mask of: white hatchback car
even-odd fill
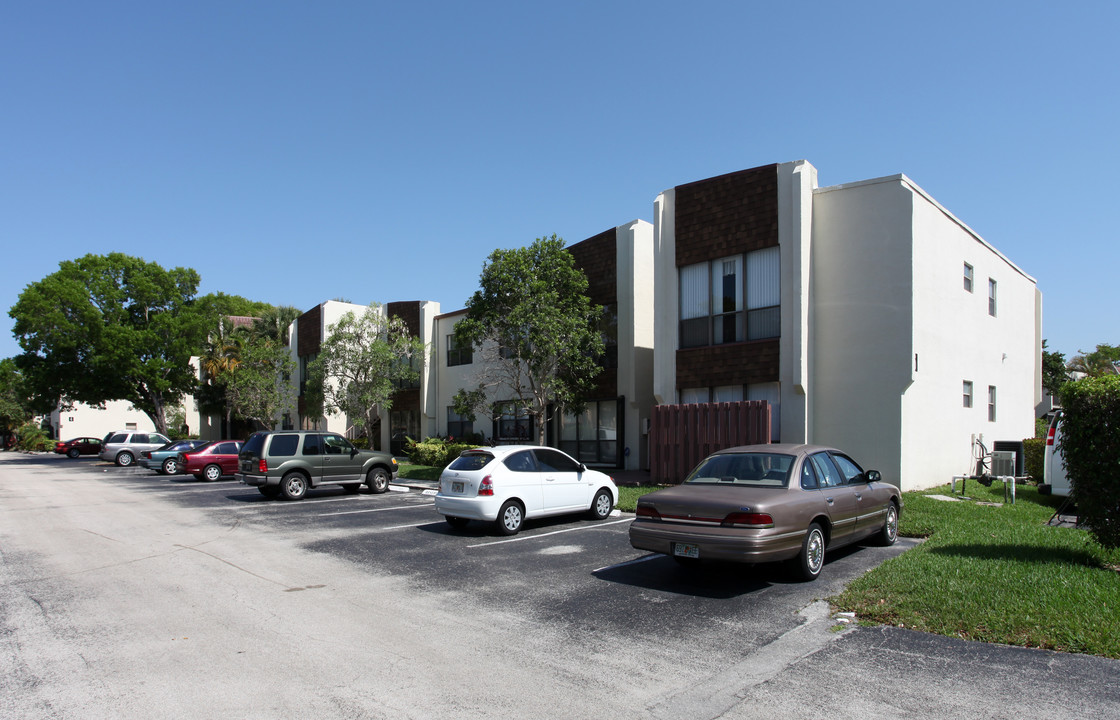
[[[462,528],[471,520],[493,522],[500,533],[511,536],[519,531],[525,519],[573,513],[585,512],[597,519],[607,518],[618,501],[618,490],[611,476],[588,468],[561,451],[547,447],[514,445],[466,450],[441,473],[439,490],[435,498],[435,508],[453,528]]]

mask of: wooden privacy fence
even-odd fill
[[[656,484],[677,484],[683,481],[689,472],[706,456],[720,449],[742,445],[770,443],[771,433],[770,405],[765,401],[733,402],[674,405],[657,405],[652,408],[649,439],[651,480]]]

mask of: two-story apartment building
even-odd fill
[[[775,439],[836,445],[849,451],[907,490],[934,485],[969,469],[973,434],[991,440],[1020,440],[1033,434],[1033,409],[1041,393],[1041,297],[1034,280],[903,175],[819,188],[816,169],[804,161],[760,167],[679,186],[663,192],[655,202],[656,313],[654,394],[659,404],[716,400],[769,399]]]

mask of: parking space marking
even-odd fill
[[[494,541],[466,546],[470,549],[512,542],[541,538],[549,536],[581,530],[592,529],[631,521],[630,517],[625,519],[604,523],[598,523],[592,526],[582,526],[533,535],[524,535],[507,539]]]
[[[632,560],[603,567],[592,571],[594,573],[620,568],[664,557],[661,553],[652,553],[651,554]]]
[[[422,507],[430,507],[434,505],[434,501],[430,503],[417,503],[406,505],[378,508],[346,511],[330,513],[320,513],[317,517],[327,517],[376,512],[405,509],[410,509]]]

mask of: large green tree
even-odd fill
[[[288,347],[265,336],[249,332],[244,334],[238,346],[237,360],[221,376],[232,413],[261,427],[273,428],[283,414],[295,412],[296,406],[296,394],[289,380],[296,368]]]
[[[426,357],[425,344],[410,333],[404,321],[397,317],[388,317],[377,303],[372,303],[361,316],[349,311],[328,328],[328,335],[322,344],[317,358],[310,366],[310,392],[305,397],[312,412],[339,412],[347,414],[350,423],[362,430],[371,443],[375,440],[371,435],[378,422],[379,413],[391,409],[393,394],[399,385],[413,382],[419,378],[419,370]]]
[[[588,281],[557,235],[546,238],[538,238],[528,247],[494,251],[482,268],[479,288],[467,304],[467,316],[456,325],[455,342],[472,345],[481,361],[477,388],[461,391],[456,398],[456,410],[467,416],[480,412],[494,418],[500,411],[486,405],[486,397],[514,400],[534,421],[538,444],[544,444],[545,426],[552,413],[580,409],[600,368],[596,360],[605,349],[598,325],[603,309],[591,303],[587,295]]]
[[[1058,397],[1061,386],[1068,381],[1068,371],[1066,367],[1066,360],[1064,354],[1060,352],[1051,352],[1047,350],[1047,342],[1044,338],[1042,346],[1042,382],[1044,390],[1054,398]]]
[[[168,271],[157,264],[119,253],[104,255],[91,255],[61,263],[58,271],[26,287],[8,314],[16,321],[13,331],[25,353],[16,358],[41,413],[51,410],[58,402],[75,401],[98,406],[110,400],[125,400],[148,415],[160,432],[166,433],[165,411],[195,387],[196,380],[188,359],[198,353],[212,324],[208,312],[195,301],[200,276],[193,269],[178,267]]]
[[[14,360],[10,358],[0,359],[0,437],[5,438],[31,419],[33,414],[30,409],[29,396],[22,375],[18,369]]]
[[[1117,365],[1120,361],[1120,346],[1114,346],[1106,344],[1098,344],[1093,352],[1081,351],[1069,361],[1068,367],[1070,371],[1083,373],[1089,377],[1099,377],[1117,374]]]

